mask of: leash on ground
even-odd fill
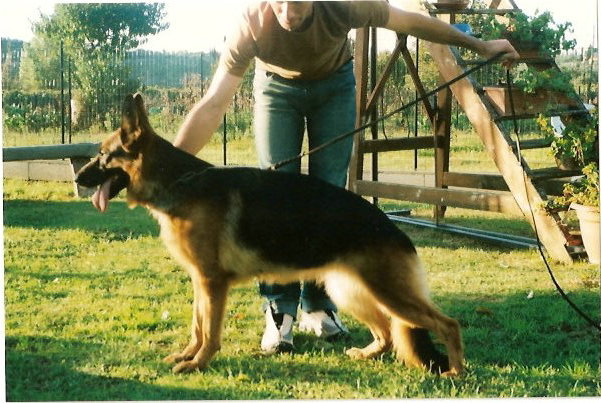
[[[284,166],[301,159],[304,157],[320,151],[344,139],[368,128],[398,113],[423,101],[431,96],[436,94],[443,89],[449,87],[456,82],[466,77],[485,66],[496,62],[500,57],[504,55],[504,52],[500,52],[489,59],[476,63],[475,65],[449,81],[439,86],[423,95],[400,107],[375,119],[371,119],[369,122],[350,131],[342,134],[310,150],[301,153],[293,157],[275,163],[268,167],[269,170],[276,170]]]
[[[528,192],[527,177],[522,161],[520,138],[519,132],[517,126],[517,122],[513,97],[512,92],[512,84],[511,75],[509,69],[506,69],[506,79],[508,87],[509,101],[512,116],[513,130],[516,137],[517,152],[518,156],[518,161],[522,169],[523,178],[527,201],[532,220],[537,243],[537,249],[546,267],[548,273],[555,287],[564,300],[569,304],[571,308],[579,314],[583,319],[600,332],[601,332],[601,325],[597,323],[577,306],[566,294],[556,279],[544,253],[540,239],[535,217]]]

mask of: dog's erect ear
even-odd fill
[[[133,95],[129,94],[125,97],[122,113],[121,134],[121,141],[124,148],[129,151],[132,151],[134,147],[139,141],[143,134],[149,131],[150,127],[144,104],[142,97],[139,93]]]

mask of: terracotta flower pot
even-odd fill
[[[562,157],[554,156],[558,169],[570,171],[581,169],[582,167],[581,165],[576,158],[572,157],[560,156]]]
[[[571,98],[565,93],[540,89],[532,93],[527,93],[514,87],[512,90],[515,112],[516,115],[534,115],[546,112],[549,106],[556,107],[578,107],[577,101]],[[500,115],[505,116],[511,115],[511,106],[509,96],[509,89],[505,86],[490,86],[484,88],[484,90]]]
[[[541,45],[533,41],[522,40],[514,38],[510,32],[506,31],[501,35],[502,38],[507,39],[517,52],[522,60],[527,60],[529,66],[534,67],[536,70],[541,71],[546,70],[552,67],[552,63],[549,63],[552,59],[550,55],[539,47]]]
[[[461,10],[467,8],[469,4],[469,0],[438,0],[440,1],[431,2],[433,6],[439,9],[452,10]]]
[[[533,41],[521,40],[514,37],[512,32],[508,31],[504,31],[501,35],[502,39],[507,39],[514,48],[520,55],[520,57],[525,58],[534,58],[543,56],[543,52],[541,52],[539,44]]]
[[[599,264],[601,260],[600,222],[600,215],[598,207],[586,206],[575,203],[572,203],[569,207],[575,210],[580,222],[580,229],[584,246],[588,256],[589,262],[595,264]]]

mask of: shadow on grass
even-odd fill
[[[301,380],[322,381],[329,387],[335,384],[353,385],[359,377],[366,375],[366,371],[359,366],[352,368],[318,366],[304,362],[280,362],[278,358],[262,357],[255,355],[243,355],[229,358],[219,357],[212,361],[208,376],[221,376],[225,378],[219,385],[211,386],[177,387],[156,385],[151,382],[119,377],[96,375],[83,372],[75,368],[86,365],[89,356],[102,354],[102,346],[94,343],[45,337],[6,337],[6,395],[8,401],[101,400],[180,400],[285,398],[290,396],[286,386],[264,391],[254,389],[252,384],[261,382],[290,384]],[[369,372],[371,386],[375,386],[386,381],[388,375],[373,370]],[[141,363],[151,369],[159,367],[159,377],[171,377],[168,364]],[[193,381],[195,377],[204,377],[204,372],[179,375],[176,380]],[[249,374],[244,380],[230,379],[232,366],[241,373]],[[95,373],[102,369],[94,368]]]
[[[6,337],[6,396],[8,401],[103,400],[164,400],[195,400],[242,397],[250,399],[262,399],[270,396],[265,393],[251,390],[233,382],[231,387],[218,386],[206,388],[167,387],[155,385],[142,381],[110,376],[93,375],[74,369],[80,365],[84,365],[90,355],[100,353],[102,349],[101,345],[78,341],[40,337],[22,336],[22,337]]]
[[[437,298],[438,304],[445,313],[459,321],[462,328],[467,360],[473,362],[476,366],[489,365],[516,365],[526,367],[550,366],[559,368],[579,362],[587,362],[594,367],[599,364],[601,356],[599,333],[576,313],[557,292],[550,291],[543,293],[537,292],[529,298],[527,294],[494,295],[474,294],[462,298],[455,294]],[[598,290],[580,290],[568,296],[578,307],[592,318],[599,318],[600,313]]]
[[[116,200],[111,203],[108,211],[102,214],[95,210],[89,201],[59,201],[25,200],[4,200],[4,225],[11,227],[20,227],[44,229],[75,229],[87,231],[103,239],[116,241],[128,239],[134,239],[144,236],[158,236],[158,225],[143,208],[129,209],[124,201]],[[418,247],[455,248],[459,247],[479,250],[484,249],[503,251],[511,250],[510,247],[502,246],[468,237],[414,226],[402,224],[398,226],[410,236]],[[498,218],[487,220],[466,218],[466,222],[460,224],[468,227],[473,226],[503,232],[504,228],[515,226],[515,220]],[[481,224],[486,221],[485,225]]]
[[[43,229],[69,229],[84,230],[111,240],[123,240],[129,238],[136,238],[144,236],[158,236],[158,225],[143,208],[129,209],[124,201],[113,201],[106,213],[99,213],[89,201],[52,201],[30,200],[4,200],[4,225],[11,227],[21,227]]]
[[[598,335],[572,312],[558,296],[550,292],[528,298],[519,294],[494,297],[487,295],[471,295],[459,300],[455,294],[438,299],[442,310],[459,320],[462,326],[468,369],[466,376],[452,382],[433,376],[422,376],[417,372],[399,372],[394,368],[402,366],[389,353],[382,358],[382,366],[356,362],[340,365],[330,365],[333,355],[344,355],[343,351],[350,346],[365,346],[372,339],[367,329],[355,323],[350,323],[351,339],[325,343],[314,336],[299,334],[294,338],[298,353],[289,357],[260,357],[256,354],[219,354],[205,373],[195,373],[175,377],[169,374],[169,365],[161,363],[155,352],[137,353],[134,371],[155,373],[150,379],[133,375],[128,378],[88,374],[79,369],[96,362],[93,372],[101,373],[107,346],[79,340],[25,336],[10,336],[6,338],[6,386],[8,400],[138,400],[259,399],[299,397],[303,393],[290,388],[309,382],[322,389],[347,390],[360,379],[369,379],[370,387],[382,393],[379,397],[396,396],[404,383],[409,385],[402,394],[428,394],[431,389],[445,394],[449,387],[463,388],[468,394],[484,393],[489,396],[502,395],[518,383],[529,396],[544,396],[548,393],[567,394],[577,382],[583,395],[594,393],[596,386],[595,375],[599,360]],[[576,303],[593,316],[598,314],[597,293],[586,291],[572,296]],[[156,380],[165,381],[183,386],[160,386]],[[322,354],[327,363],[316,365],[315,360]],[[249,326],[261,326],[253,321]],[[124,358],[120,368],[128,362]]]

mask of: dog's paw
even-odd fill
[[[454,368],[440,374],[443,377],[447,377],[451,378],[458,377],[461,375],[462,371],[460,369],[456,369]]]
[[[167,356],[162,360],[165,362],[171,364],[173,364],[192,359],[194,357],[186,357],[186,355],[178,352],[179,353],[173,353]]]
[[[362,348],[353,347],[346,350],[345,353],[347,355],[351,358],[354,359],[364,359],[368,358]]]
[[[198,361],[193,360],[189,360],[191,361],[183,361],[179,363],[173,367],[172,372],[176,374],[185,373],[189,373],[195,371],[204,369],[199,365]]]

